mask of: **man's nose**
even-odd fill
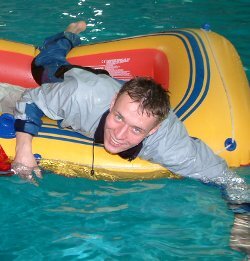
[[[117,128],[116,127],[115,134],[115,138],[117,139],[121,139],[119,140],[124,139],[125,139],[127,135],[128,131],[128,126],[125,125],[127,124],[122,124],[122,125]]]

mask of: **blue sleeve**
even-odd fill
[[[34,103],[30,103],[32,104],[26,104],[25,112],[26,116],[26,120],[16,119],[14,127],[17,132],[22,132],[30,134],[33,136],[37,135],[42,124],[42,120],[41,119],[44,114]]]
[[[55,73],[60,67],[64,65],[70,65],[66,58],[66,56],[71,49],[81,43],[81,40],[79,36],[73,33],[69,32],[62,32],[46,39],[43,44],[40,48],[40,52],[35,59],[34,67],[32,69],[34,75],[36,75],[36,79],[40,85],[43,83],[60,82],[63,80],[55,75]],[[40,71],[39,67],[43,67],[42,76]]]

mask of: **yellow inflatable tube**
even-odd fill
[[[71,63],[105,69],[109,71],[114,78],[128,80],[133,77],[146,75],[154,78],[170,91],[171,97],[171,104],[178,117],[182,120],[191,136],[200,138],[205,142],[231,166],[249,165],[250,161],[249,144],[249,116],[250,110],[249,105],[250,95],[248,82],[238,54],[230,42],[223,37],[213,32],[199,29],[183,29],[168,32],[123,39],[115,41],[76,47],[69,54],[67,58]],[[44,123],[38,137],[34,139],[33,152],[42,155],[41,165],[45,168],[60,174],[71,176],[82,176],[97,179],[118,180],[150,179],[164,177],[178,177],[169,171],[158,165],[138,159],[130,162],[109,154],[100,146],[95,146],[94,152],[94,163],[95,175],[91,176],[90,171],[92,167],[93,159],[92,141],[69,130],[62,130],[58,128],[56,122],[44,118]],[[34,46],[4,40],[0,40],[0,81],[29,88],[38,86],[32,76],[30,68],[31,61],[38,53]],[[0,143],[10,157],[14,156],[15,139],[0,138]]]

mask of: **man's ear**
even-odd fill
[[[147,136],[149,136],[155,133],[159,128],[161,124],[162,123],[158,123],[148,134]]]
[[[110,109],[109,110],[111,111],[116,101],[117,95],[118,94],[115,94],[112,99],[110,106]]]

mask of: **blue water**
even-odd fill
[[[141,182],[116,182],[92,181],[84,179],[71,179],[47,173],[38,188],[15,177],[0,179],[0,236],[0,260],[133,260],[242,260],[246,255],[229,248],[230,233],[233,222],[233,215],[222,198],[217,188],[205,185],[193,180],[161,180]],[[44,1],[26,0],[20,1],[10,0],[1,2],[0,15],[0,37],[38,45],[47,36],[65,28],[68,23],[84,18],[88,23],[88,30],[80,36],[87,43],[97,42],[137,35],[158,32],[174,28],[199,27],[204,23],[210,23],[213,30],[227,37],[236,47],[240,55],[249,80],[250,57],[249,44],[250,5],[248,0],[235,1],[149,0],[107,1],[98,0]],[[238,168],[237,173],[249,180],[250,168]]]

